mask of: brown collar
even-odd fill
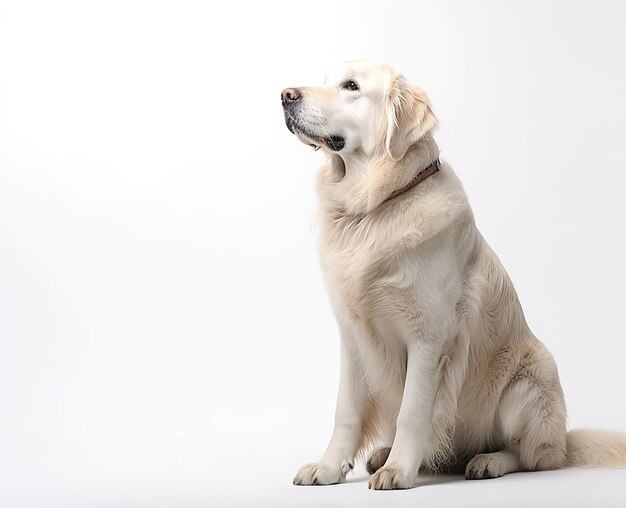
[[[433,161],[430,165],[425,168],[417,173],[415,177],[403,187],[395,191],[380,204],[383,204],[406,192],[410,190],[426,179],[434,174],[439,171],[441,164],[440,157]]]

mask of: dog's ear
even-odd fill
[[[409,85],[403,76],[395,76],[391,81],[386,96],[387,133],[386,138],[386,148],[389,155],[395,161],[402,159],[409,147],[415,143],[436,125],[437,120],[433,112],[428,98],[424,92]]]

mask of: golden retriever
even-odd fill
[[[389,66],[367,62],[351,62],[330,70],[322,87],[287,88],[280,94],[287,126],[302,142],[324,150],[328,159],[319,171],[317,184],[320,203],[320,250],[322,266],[341,337],[341,371],[334,432],[320,462],[304,465],[293,478],[296,485],[321,485],[342,482],[358,456],[366,457],[371,489],[412,488],[420,470],[441,471],[464,470],[467,479],[494,478],[515,471],[545,470],[571,466],[626,466],[626,438],[622,434],[593,430],[567,431],[565,403],[555,361],[547,349],[529,329],[513,285],[497,257],[477,229],[466,195],[450,165],[439,160],[439,149],[432,134],[437,122],[427,96]]]

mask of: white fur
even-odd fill
[[[550,469],[573,465],[604,466],[626,464],[626,438],[621,434],[576,431],[566,436],[566,411],[556,365],[550,353],[529,329],[515,291],[501,263],[478,231],[463,188],[450,166],[444,161],[441,171],[405,193],[385,203],[387,196],[407,183],[440,154],[432,135],[436,120],[425,94],[412,87],[389,66],[356,61],[332,70],[324,87],[302,89],[302,121],[310,127],[308,135],[298,135],[304,142],[322,145],[329,158],[318,174],[321,225],[320,256],[331,300],[341,333],[341,377],[333,436],[320,462],[302,467],[294,479],[295,485],[325,484],[342,482],[359,454],[366,454],[374,444],[391,449],[384,464],[367,464],[375,471],[369,484],[372,489],[411,488],[420,469],[443,470],[465,469],[467,478],[497,477],[512,471]],[[335,153],[312,133],[322,136],[337,134],[346,137],[345,149]],[[357,80],[360,89],[352,92],[341,87],[347,78]]]

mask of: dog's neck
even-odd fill
[[[332,199],[333,207],[338,206],[350,214],[358,214],[369,213],[391,198],[406,192],[422,182],[415,179],[418,174],[428,168],[439,158],[439,148],[430,132],[409,148],[402,160],[393,161],[386,152],[370,155],[357,153],[347,156],[331,155],[329,167],[319,175],[318,185],[325,187],[323,195]]]
[[[438,172],[441,165],[441,162],[439,156],[428,166],[421,170],[404,186],[396,190],[381,203],[381,205],[411,190],[428,178]]]

